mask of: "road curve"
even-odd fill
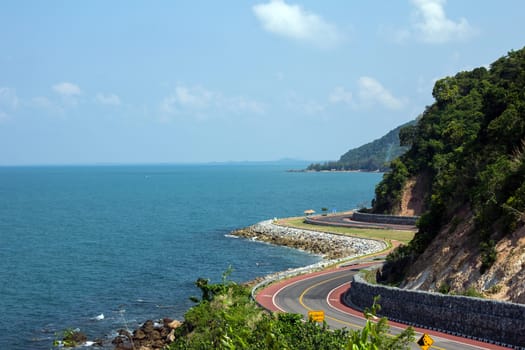
[[[342,296],[348,288],[353,275],[360,269],[378,263],[374,262],[327,270],[295,277],[266,287],[257,293],[256,299],[259,304],[269,310],[289,312],[303,314],[306,318],[309,310],[325,310],[325,321],[333,328],[348,328],[353,329],[362,328],[366,321],[363,316],[362,312],[352,309],[341,302]],[[441,350],[461,350],[488,349],[492,350],[507,349],[503,347],[428,330],[415,328],[417,340],[424,333],[428,334],[435,340],[432,349]],[[408,326],[390,321],[391,333],[395,334],[400,332]],[[414,343],[412,349],[421,349]]]
[[[309,216],[305,218],[305,222],[310,224],[326,226],[345,227],[359,228],[380,229],[401,230],[412,231],[416,231],[417,227],[413,225],[390,224],[386,223],[360,221],[354,220],[351,213],[345,213],[343,214],[338,214],[322,216]]]

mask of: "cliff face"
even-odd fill
[[[498,241],[495,247],[497,254],[496,262],[481,275],[482,257],[479,241],[473,231],[475,226],[472,211],[464,206],[456,214],[456,218],[462,218],[459,224],[454,218],[449,224],[445,225],[423,253],[410,266],[400,287],[410,289],[418,289],[432,291],[442,291],[459,294],[474,290],[486,297],[520,303],[525,303],[525,226]]]

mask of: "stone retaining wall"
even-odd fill
[[[402,216],[388,215],[376,214],[362,213],[357,211],[353,213],[352,218],[353,220],[358,221],[374,223],[390,224],[401,225],[416,225],[416,221],[420,218],[417,216]]]
[[[428,328],[434,328],[454,334],[468,335],[472,337],[503,344],[509,344],[519,349],[525,349],[525,305],[484,299],[459,296],[452,296],[421,291],[407,290],[385,286],[369,284],[356,274],[344,298],[346,303],[361,308],[370,307],[373,303],[374,296],[380,295],[381,315],[390,319]]]

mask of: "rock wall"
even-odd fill
[[[399,225],[415,225],[419,217],[417,216],[399,216],[391,215],[373,214],[357,212],[354,212],[352,216],[352,220],[358,221],[374,223],[392,224]]]
[[[356,274],[344,298],[346,303],[361,308],[370,307],[373,303],[374,296],[380,295],[381,315],[396,320],[415,325],[442,330],[454,334],[466,335],[485,340],[525,349],[525,305],[461,296],[453,296],[427,292],[401,289],[386,286],[369,284]]]

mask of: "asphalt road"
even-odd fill
[[[357,221],[353,220],[351,214],[336,214],[338,215],[316,216],[309,216],[304,220],[309,223],[327,226],[346,227],[362,228],[379,229],[383,229],[402,230],[413,231],[417,230],[416,226],[410,225],[391,224],[383,223],[366,222],[362,221]]]
[[[322,309],[325,313],[325,319],[331,328],[342,328],[359,329],[363,327],[366,321],[361,312],[348,307],[341,303],[341,296],[348,288],[352,277],[357,271],[356,267],[347,267],[309,275],[297,277],[277,284],[264,289],[258,293],[257,298],[260,304],[269,309],[302,314],[307,317],[309,311]],[[425,332],[435,341],[430,349],[443,350],[506,349],[502,347],[422,329],[416,329],[416,341]],[[406,326],[389,321],[392,335],[402,331]],[[412,349],[421,349],[414,343]]]

